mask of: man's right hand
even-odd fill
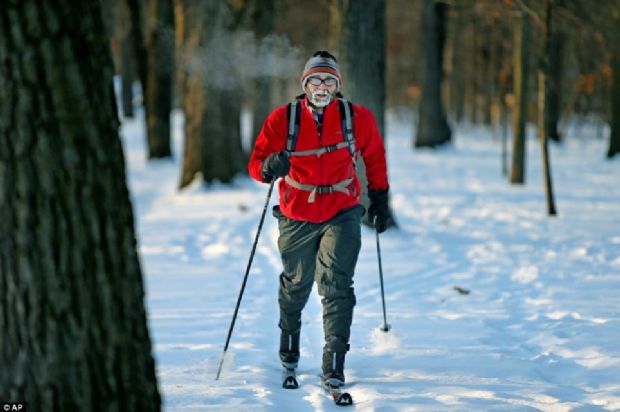
[[[272,154],[263,161],[261,170],[263,178],[267,181],[270,182],[280,177],[287,175],[290,169],[290,165],[289,154],[284,151]]]

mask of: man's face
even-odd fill
[[[329,76],[318,74],[308,78],[306,85],[306,93],[311,103],[317,107],[325,107],[331,102],[334,97],[338,87],[338,80]]]

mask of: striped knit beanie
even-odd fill
[[[316,51],[306,63],[301,79],[301,85],[304,90],[309,77],[313,75],[317,75],[319,74],[338,79],[337,90],[339,90],[342,83],[338,64],[335,57],[326,51]]]

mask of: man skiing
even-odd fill
[[[273,208],[273,215],[278,219],[279,229],[278,245],[283,265],[278,296],[280,311],[279,325],[281,332],[279,355],[283,366],[293,372],[300,358],[299,346],[301,325],[301,315],[315,280],[322,298],[324,338],[322,369],[324,384],[338,388],[345,383],[344,367],[345,355],[348,350],[353,311],[356,302],[353,285],[353,276],[361,244],[360,222],[364,211],[360,203],[360,186],[355,169],[355,161],[360,154],[366,166],[370,203],[368,213],[378,232],[383,232],[390,224],[391,217],[388,207],[388,183],[384,146],[373,115],[367,108],[349,103],[342,98],[339,92],[342,82],[336,58],[326,51],[318,51],[307,62],[300,80],[304,93],[290,104],[279,107],[268,116],[258,137],[248,165],[250,175],[258,181],[269,183],[278,178],[283,177],[279,182],[279,205]]]

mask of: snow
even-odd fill
[[[578,136],[569,129],[566,143],[550,147],[558,217],[546,216],[539,145],[533,137],[528,141],[527,184],[518,186],[508,184],[500,169],[500,141],[486,129],[473,127],[458,128],[453,146],[437,150],[411,150],[412,122],[388,118],[388,156],[393,208],[401,229],[380,236],[389,332],[381,332],[383,318],[374,231],[363,227],[363,245],[354,281],[357,298],[351,342],[346,364],[347,386],[356,404],[349,410],[372,411],[620,411],[620,159],[605,160],[606,143],[592,128],[580,127]],[[216,184],[206,187],[198,183],[178,193],[182,145],[182,116],[174,115],[174,159],[147,162],[142,118],[124,121],[121,128],[147,293],[146,301],[159,381],[166,411],[340,411],[319,387],[322,340],[321,304],[315,289],[303,314],[299,390],[282,390],[277,350],[279,341],[277,290],[280,267],[275,219],[268,212],[219,382],[215,377],[268,188],[243,176],[230,185]],[[275,191],[270,206],[278,201]]]

